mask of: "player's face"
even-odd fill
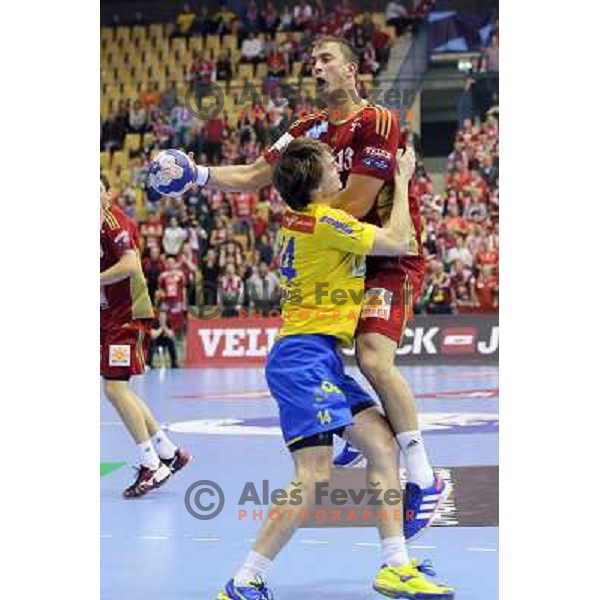
[[[343,187],[341,182],[338,165],[332,153],[327,152],[322,159],[324,172],[322,181],[319,187],[320,195],[326,197],[332,196],[338,193]]]
[[[339,45],[331,42],[327,42],[314,48],[311,54],[313,62],[313,77],[318,92],[322,93],[331,92],[338,89],[354,89],[355,85],[355,77],[354,66],[350,63],[346,62]]]

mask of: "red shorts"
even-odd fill
[[[413,316],[413,302],[420,294],[423,281],[423,277],[418,273],[407,273],[406,271],[392,272],[386,271],[367,276],[365,283],[365,304],[363,308],[356,332],[357,336],[363,333],[378,333],[387,337],[399,344],[402,339],[407,321],[412,320]]]
[[[133,375],[138,375],[145,372],[145,357],[147,353],[150,338],[149,331],[149,325],[144,321],[134,321],[123,325],[100,330],[100,370],[101,376],[107,379],[127,380]]]

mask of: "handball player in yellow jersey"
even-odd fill
[[[367,481],[384,491],[397,490],[395,498],[385,494],[379,509],[390,517],[377,520],[385,563],[375,579],[374,588],[387,597],[425,600],[454,598],[451,588],[433,583],[424,576],[433,572],[408,557],[402,519],[391,518],[394,513],[401,515],[398,449],[393,432],[373,400],[345,370],[338,352],[338,346],[351,346],[363,304],[365,256],[401,256],[409,247],[411,231],[408,198],[408,182],[414,169],[414,155],[411,148],[398,158],[394,202],[388,225],[383,228],[359,221],[345,212],[331,207],[331,200],[342,187],[334,155],[328,146],[312,138],[297,138],[286,147],[274,167],[273,182],[289,208],[285,214],[278,246],[281,286],[287,293],[283,305],[283,323],[280,334],[269,355],[265,373],[270,390],[278,404],[283,435],[295,463],[295,475],[287,490],[287,499],[270,508],[281,516],[263,523],[252,549],[241,568],[220,593],[217,600],[271,600],[273,596],[265,582],[269,567],[298,527],[301,513],[314,508],[318,486],[330,479],[334,435],[345,436],[367,457]]]

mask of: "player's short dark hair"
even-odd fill
[[[108,193],[110,190],[110,183],[108,178],[105,174],[101,172],[100,175],[100,179],[105,188],[105,189]]]
[[[360,61],[358,52],[356,49],[347,39],[330,35],[326,35],[318,38],[313,45],[313,49],[314,49],[326,43],[333,43],[339,46],[346,62],[353,62],[357,64],[357,69]]]
[[[311,201],[312,193],[320,184],[324,174],[323,163],[323,157],[330,152],[329,147],[315,139],[302,137],[293,140],[282,152],[274,167],[273,176],[273,183],[287,205],[294,210],[301,211],[305,209]]]

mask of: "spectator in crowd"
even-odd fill
[[[170,114],[175,107],[179,105],[179,99],[178,94],[177,83],[174,79],[170,84],[170,87],[163,92],[160,99],[160,107],[161,111],[165,114]]]
[[[299,31],[310,25],[313,18],[313,9],[310,4],[308,4],[307,0],[301,0],[300,3],[295,6],[293,10],[293,24],[295,29]]]
[[[424,296],[427,308],[427,312],[431,314],[452,314],[451,281],[450,277],[444,270],[441,261],[437,260],[433,260],[431,264],[431,269],[426,279],[424,287],[425,291]]]
[[[209,15],[208,7],[202,6],[200,13],[197,17],[193,25],[192,29],[194,34],[199,35],[205,37],[212,34],[216,32],[216,25]]]
[[[470,121],[474,120],[477,114],[475,103],[475,98],[473,88],[475,81],[472,77],[469,77],[465,80],[464,89],[459,97],[457,109],[457,119],[459,126],[467,119]]]
[[[273,260],[274,253],[273,249],[273,245],[270,240],[268,234],[264,233],[258,238],[258,242],[256,245],[256,249],[259,254],[259,259],[261,263],[264,263],[270,266],[272,264]]]
[[[217,255],[215,249],[208,249],[205,257],[203,260],[201,269],[202,273],[203,304],[206,306],[214,306],[218,304],[217,293],[219,280],[220,268]]]
[[[244,260],[241,248],[233,241],[223,241],[218,249],[219,261],[220,268],[223,269],[229,264],[233,264],[236,270],[242,267]]]
[[[258,267],[258,271],[249,278],[247,284],[247,288],[249,307],[254,310],[257,315],[265,317],[270,316],[272,311],[278,308],[279,302],[278,294],[279,292],[279,282],[277,276],[270,271],[267,263],[261,262]]]
[[[231,34],[233,31],[233,23],[237,20],[237,16],[235,13],[228,9],[226,4],[222,4],[219,11],[215,14],[213,19],[215,24],[215,32],[221,36],[221,37],[227,34]]]
[[[225,223],[222,217],[215,220],[215,225],[210,234],[210,239],[209,246],[212,248],[216,248],[221,242],[225,241],[226,235],[226,230]]]
[[[204,136],[205,140],[204,144],[204,148],[209,164],[219,164],[222,156],[222,143],[226,136],[226,125],[221,115],[218,115],[207,121],[204,127]]]
[[[457,261],[471,269],[473,265],[473,257],[466,245],[465,239],[461,234],[456,237],[456,245],[450,249],[446,257],[446,262],[451,266]]]
[[[196,16],[191,10],[189,5],[185,4],[181,13],[177,16],[176,21],[176,28],[174,34],[176,36],[186,37],[190,35]]]
[[[166,311],[169,321],[172,325],[176,335],[182,334],[185,328],[186,308],[186,281],[185,276],[177,264],[175,257],[172,256],[167,258],[165,271],[159,277],[159,288],[157,294],[158,305],[159,311]]]
[[[142,94],[140,98],[142,106],[146,111],[150,111],[155,108],[159,106],[160,100],[160,96],[159,87],[157,82],[152,82],[148,84],[146,90]]]
[[[156,210],[149,210],[147,220],[140,225],[140,233],[145,247],[150,248],[154,247],[158,248],[160,254],[162,243],[162,239],[164,232],[164,228],[161,220],[161,216]]]
[[[151,246],[147,256],[142,259],[142,267],[147,283],[149,295],[152,302],[155,302],[156,293],[159,288],[159,278],[162,272],[165,270],[166,266],[160,254],[160,250],[158,246]]]
[[[153,361],[154,355],[157,349],[162,348],[166,348],[170,358],[171,368],[179,368],[175,343],[175,333],[169,323],[166,311],[160,311],[156,320],[151,329],[151,340],[148,351],[147,364],[150,368],[154,368]]]
[[[225,268],[225,274],[219,279],[219,289],[222,306],[222,312],[221,316],[225,318],[238,316],[239,311],[243,303],[244,287],[241,277],[236,273],[236,269],[233,263],[228,263]]]
[[[451,271],[451,302],[453,309],[458,312],[465,311],[470,311],[479,307],[479,303],[476,295],[475,284],[475,279],[471,270],[460,260],[456,260]]]
[[[253,72],[255,78],[256,76],[256,69],[258,64],[264,61],[264,45],[261,39],[260,40],[252,30],[242,44],[240,60],[241,63],[250,63],[254,65]]]
[[[230,91],[230,85],[233,74],[231,54],[231,50],[221,52],[216,64],[216,77],[217,81],[224,81],[226,85],[225,92],[228,95]]]
[[[397,36],[401,36],[411,23],[407,9],[399,2],[392,1],[387,4],[385,12],[386,14],[386,24],[395,27]]]
[[[181,251],[183,244],[187,238],[187,232],[179,225],[179,221],[175,216],[170,219],[169,225],[165,230],[162,240],[163,242],[163,247],[167,257],[177,257]]]
[[[139,100],[136,100],[129,112],[128,124],[129,126],[129,131],[135,133],[144,133],[147,129],[147,113]]]
[[[282,12],[280,17],[279,28],[282,31],[291,31],[294,27],[294,18],[293,14],[288,5],[285,5]]]
[[[275,35],[280,23],[279,13],[273,2],[267,2],[265,11],[264,16],[264,27],[266,32],[270,34],[271,39],[275,39]]]
[[[195,255],[189,242],[184,242],[179,258],[178,266],[184,275],[186,282],[186,302],[187,306],[196,306],[196,286],[197,260]]]

